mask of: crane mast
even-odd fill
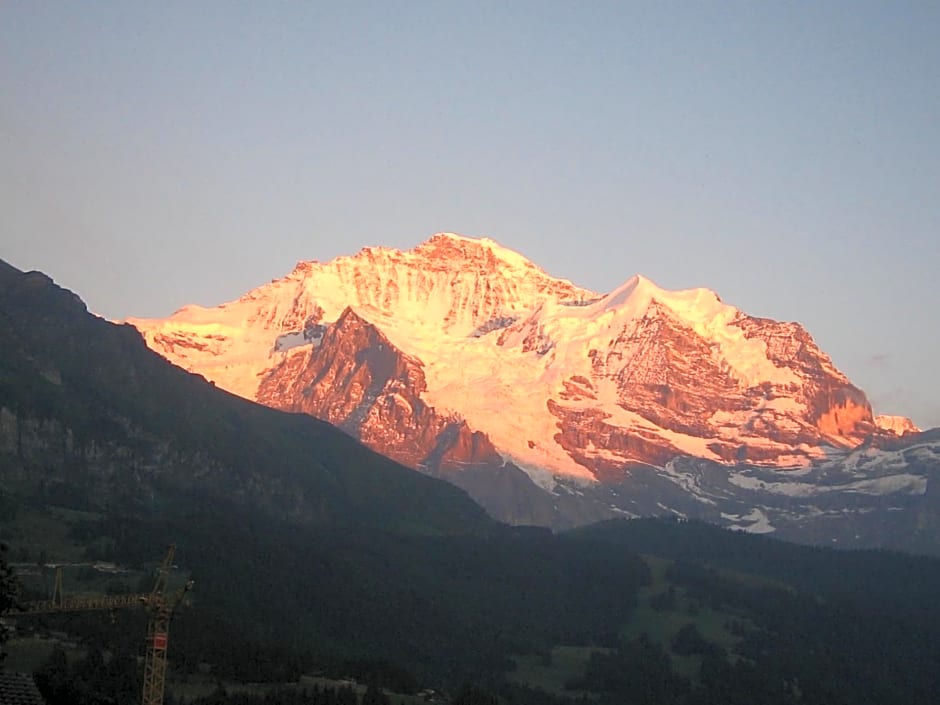
[[[148,623],[143,682],[142,705],[162,705],[164,696],[167,659],[168,637],[169,624],[175,610],[194,583],[189,581],[167,600],[166,591],[168,577],[172,568],[175,546],[171,545],[161,566],[147,605],[150,615]]]

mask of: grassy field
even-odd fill
[[[59,646],[63,648],[69,663],[85,658],[86,650],[70,642],[63,642],[55,638],[31,636],[12,639],[3,646],[8,656],[3,661],[4,670],[26,673],[32,673],[39,669],[47,660],[55,647]]]
[[[620,632],[624,641],[630,641],[646,634],[652,641],[661,645],[671,656],[675,670],[680,674],[692,678],[697,676],[701,663],[701,657],[676,654],[671,648],[672,640],[680,629],[688,624],[694,625],[705,639],[722,647],[734,660],[733,649],[741,638],[729,630],[730,623],[734,622],[747,628],[753,626],[745,614],[728,611],[716,611],[689,598],[684,589],[671,585],[665,574],[672,561],[651,556],[643,556],[651,571],[652,583],[639,591],[636,609]],[[584,674],[591,652],[608,650],[591,647],[555,646],[549,658],[534,653],[515,657],[516,669],[507,675],[511,681],[542,689],[551,693],[573,695],[580,694],[565,689],[565,683]],[[670,608],[656,610],[651,604],[656,597],[666,594],[672,586],[676,598]],[[750,583],[760,579],[747,575],[727,574],[732,579]]]
[[[674,587],[675,603],[670,609],[656,610],[651,605],[652,599],[669,591],[670,584],[665,575],[671,561],[651,556],[643,556],[650,568],[653,579],[650,585],[641,589],[638,596],[637,608],[620,635],[626,640],[632,640],[645,633],[653,641],[664,647],[670,654],[677,672],[688,677],[696,677],[701,663],[701,656],[685,656],[674,653],[671,648],[672,641],[678,631],[687,624],[693,624],[705,639],[724,648],[733,661],[732,650],[741,639],[729,630],[729,623],[734,622],[748,627],[752,626],[746,615],[734,612],[713,610],[690,600],[682,588]],[[753,576],[734,576],[744,578],[750,580]]]
[[[6,559],[12,564],[24,591],[23,600],[47,599],[51,596],[55,580],[55,566],[61,566],[63,574],[63,588],[66,596],[150,592],[155,576],[154,570],[163,556],[154,554],[152,568],[146,565],[145,569],[99,566],[88,556],[107,555],[107,550],[97,551],[97,542],[76,542],[72,537],[73,527],[99,519],[101,515],[52,505],[20,508],[13,517],[0,522],[0,539],[12,547]],[[168,590],[175,590],[187,580],[187,575],[173,573]]]
[[[516,669],[508,674],[508,679],[517,683],[541,689],[550,693],[567,695],[576,697],[580,695],[591,697],[592,694],[579,691],[566,690],[565,685],[568,681],[584,675],[589,658],[593,652],[609,652],[610,650],[597,647],[557,646],[551,652],[550,659],[536,654],[528,654],[515,657]]]
[[[339,689],[349,684],[361,699],[366,690],[366,685],[346,680],[338,680],[315,676],[302,676],[298,682],[275,684],[268,683],[258,684],[224,681],[220,683],[229,694],[242,693],[261,695],[281,689],[302,689],[311,690],[315,687],[322,689]],[[174,697],[185,702],[190,702],[197,698],[208,696],[216,690],[219,684],[218,680],[208,675],[194,675],[183,679],[171,677],[167,684]],[[393,705],[425,705],[427,701],[420,696],[400,694],[385,690]]]
[[[14,562],[39,562],[42,558],[46,561],[67,562],[75,562],[81,560],[85,554],[86,546],[71,539],[69,535],[73,524],[84,519],[92,518],[96,515],[55,507],[35,508],[31,507],[19,509],[13,519],[0,523],[0,539],[17,549],[8,558]]]

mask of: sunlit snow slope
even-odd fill
[[[841,374],[800,325],[751,317],[724,303],[710,290],[667,291],[637,275],[609,294],[594,293],[550,276],[519,254],[490,241],[440,233],[409,252],[376,247],[326,263],[300,262],[289,275],[216,308],[186,307],[164,320],[130,319],[156,352],[237,394],[285,409],[305,411],[337,423],[369,444],[419,468],[448,457],[454,464],[496,452],[542,482],[553,476],[605,481],[619,480],[640,464],[661,467],[680,454],[729,464],[743,462],[771,467],[802,466],[839,448],[851,448],[878,430],[866,397]]]

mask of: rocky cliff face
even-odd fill
[[[493,481],[494,473],[521,475],[558,498],[560,486],[569,499],[585,488],[626,483],[643,467],[665,468],[676,457],[690,457],[727,467],[806,468],[894,429],[905,429],[902,421],[876,423],[864,393],[850,383],[800,325],[752,317],[724,303],[710,290],[666,291],[639,275],[605,296],[552,277],[520,255],[491,242],[442,233],[408,252],[372,247],[328,263],[301,262],[291,274],[215,309],[187,307],[165,320],[133,321],[154,351],[236,393],[280,409],[307,413],[335,424],[373,448],[409,466],[475,487],[475,496],[489,506],[506,503],[483,486],[519,487],[518,482]],[[607,496],[590,515],[615,514],[624,503]],[[537,515],[561,511],[555,501]]]
[[[470,464],[502,464],[500,457],[484,434],[472,431],[459,417],[441,415],[420,398],[427,388],[421,361],[402,353],[375,327],[347,308],[327,331],[319,345],[295,347],[282,363],[267,373],[259,385],[257,400],[264,404],[287,411],[308,413],[341,428],[371,447],[407,466],[436,472],[459,469]]]
[[[875,417],[875,425],[881,430],[897,436],[902,436],[909,433],[919,433],[921,430],[909,419],[905,417],[888,415],[880,415]]]

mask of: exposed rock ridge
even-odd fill
[[[484,434],[472,431],[459,417],[440,414],[421,399],[426,383],[421,362],[401,352],[373,325],[348,308],[325,334],[321,345],[294,349],[281,364],[265,375],[259,387],[258,402],[287,411],[308,413],[341,428],[367,445],[406,465],[432,471],[458,470],[465,465],[476,463],[501,465],[502,461]]]

